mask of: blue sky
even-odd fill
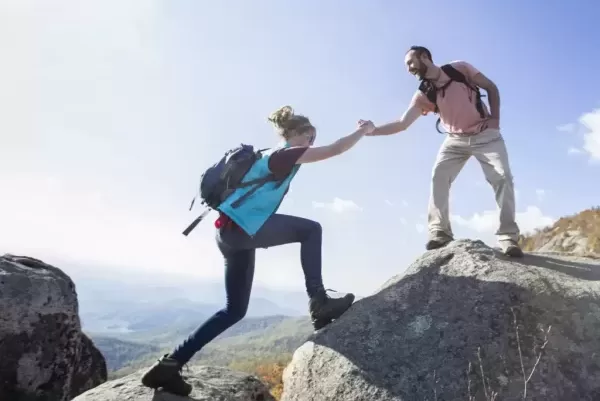
[[[310,117],[318,129],[318,144],[325,144],[351,132],[360,117],[382,124],[402,115],[418,83],[403,67],[404,52],[413,43],[429,47],[438,64],[459,59],[470,62],[499,85],[503,129],[516,182],[518,220],[525,231],[598,203],[600,168],[600,58],[595,50],[600,39],[596,18],[600,5],[591,1],[534,3],[457,1],[453,2],[330,1],[326,2],[224,1],[131,1],[126,2],[6,1],[0,5],[0,105],[4,115],[0,120],[0,185],[2,189],[0,252],[25,253],[48,260],[136,269],[149,274],[193,275],[212,280],[222,280],[222,262],[213,240],[212,216],[187,239],[179,233],[195,215],[187,210],[201,171],[229,148],[243,142],[269,147],[278,140],[265,119],[271,111],[287,103]],[[281,210],[319,220],[324,226],[324,276],[327,287],[366,294],[403,269],[424,251],[426,212],[432,164],[443,137],[434,130],[434,116],[419,119],[408,131],[392,137],[366,138],[344,156],[301,169]],[[452,188],[451,209],[456,237],[481,238],[494,245],[495,205],[492,192],[475,160],[469,162]],[[297,244],[259,252],[255,282],[276,288],[303,289]]]

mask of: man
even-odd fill
[[[425,248],[429,250],[443,247],[454,239],[449,218],[449,193],[451,185],[469,158],[473,156],[479,161],[486,179],[491,185],[494,191],[497,204],[500,210],[499,227],[496,233],[501,248],[505,254],[514,257],[520,257],[524,255],[518,244],[519,228],[515,220],[515,199],[513,181],[506,148],[500,129],[500,101],[498,88],[492,81],[470,64],[463,61],[453,62],[440,68],[434,64],[430,51],[426,47],[412,46],[406,54],[405,61],[408,72],[420,79],[421,83],[404,115],[398,120],[378,127],[369,136],[391,135],[405,130],[420,116],[433,112],[439,115],[438,123],[444,126],[448,133],[439,151],[433,170],[428,215],[429,239]],[[479,88],[483,88],[487,93],[490,111],[480,98]]]

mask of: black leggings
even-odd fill
[[[301,264],[304,272],[306,289],[309,297],[324,290],[321,273],[322,255],[321,251],[322,239],[322,230],[320,224],[314,221],[289,215],[275,214],[268,219],[254,237],[250,237],[238,227],[220,229],[217,233],[217,244],[225,260],[225,284],[227,300],[226,306],[207,320],[174,350],[171,356],[182,364],[187,363],[194,354],[220,334],[243,318],[247,312],[255,268],[255,249],[294,243],[301,242]]]

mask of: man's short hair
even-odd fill
[[[431,53],[426,47],[414,45],[415,46],[411,46],[407,52],[407,53],[411,51],[415,51],[416,55],[419,57],[423,54],[425,54],[429,59],[429,60],[433,61]]]

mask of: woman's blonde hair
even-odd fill
[[[295,136],[300,135],[310,130],[314,130],[314,127],[306,116],[295,114],[293,108],[290,106],[284,106],[270,114],[268,119],[275,127],[280,135],[285,139],[289,139]]]

